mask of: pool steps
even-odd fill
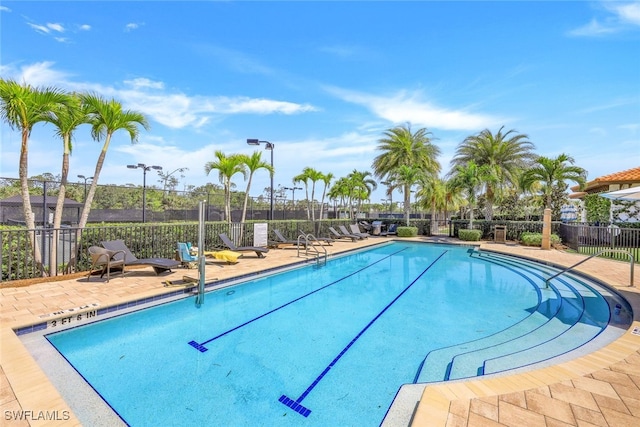
[[[505,330],[481,339],[431,351],[421,363],[415,376],[414,383],[433,382],[466,378],[495,373],[510,369],[543,361],[557,355],[571,351],[594,338],[605,328],[609,320],[609,310],[606,304],[599,304],[595,319],[585,318],[585,306],[593,310],[590,296],[594,293],[585,282],[574,276],[563,275],[553,280],[550,287],[545,290],[545,279],[555,271],[543,264],[518,259],[517,265],[520,272],[540,290],[540,303],[532,315]],[[497,263],[509,268],[514,262],[497,254],[483,252],[481,257],[489,262]],[[471,256],[481,256],[478,251],[470,251]]]

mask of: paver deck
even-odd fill
[[[620,427],[640,425],[640,337],[631,333],[633,327],[640,327],[640,287],[637,278],[633,287],[629,286],[630,270],[629,263],[593,258],[576,269],[608,284],[628,299],[634,310],[634,324],[622,337],[600,350],[572,361],[520,374],[430,386],[426,387],[413,415],[412,426],[602,426]],[[85,276],[50,282],[45,281],[27,286],[0,287],[0,404],[4,426],[62,426],[81,424],[14,333],[12,329],[42,322],[41,316],[63,310],[94,303],[104,307],[167,293],[163,280],[180,280],[184,274],[196,276],[196,270],[179,269],[157,277],[150,267],[128,271],[125,277],[115,273],[109,282],[93,276],[87,283]],[[295,248],[271,249],[264,260],[246,254],[235,266],[222,263],[207,266],[205,275],[207,280],[231,278],[301,261]],[[482,248],[545,261],[564,266],[572,265],[586,257],[553,249],[549,251],[509,244],[482,243]],[[338,242],[326,247],[329,255],[378,243],[387,238],[371,238],[357,242]],[[419,241],[444,240],[418,237]]]

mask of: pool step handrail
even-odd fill
[[[305,256],[309,255],[310,248],[313,248],[317,264],[319,265],[320,259],[322,255],[318,249],[318,246],[322,248],[324,252],[324,262],[326,265],[328,254],[326,248],[321,243],[313,234],[307,234],[303,233],[299,235],[297,240],[298,256],[300,256],[300,249],[303,245],[305,249]]]
[[[550,277],[545,280],[545,288],[548,288],[550,281],[560,275],[573,269],[577,266],[587,261],[604,253],[624,253],[629,255],[630,261],[630,282],[629,286],[632,287],[634,286],[634,258],[633,254],[629,251],[625,249],[618,249],[606,248],[608,249],[603,249],[581,261],[571,266],[566,268]]]

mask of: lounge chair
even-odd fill
[[[358,236],[353,235],[349,234],[342,234],[340,233],[332,227],[328,227],[329,230],[332,235],[337,239],[351,239],[351,241],[354,241],[362,239]]]
[[[360,240],[362,240],[366,238],[366,237],[359,234],[355,234],[355,233],[349,231],[344,225],[340,225],[339,228],[340,232],[344,235],[348,235],[355,236]]]
[[[390,224],[385,232],[381,232],[381,236],[397,235],[397,224]]]
[[[288,245],[294,246],[298,246],[298,240],[287,239],[281,232],[279,229],[274,229],[273,232],[277,240],[271,241],[269,242],[269,246],[279,248],[277,247]],[[300,242],[300,246],[306,246],[306,241],[301,239]]]
[[[350,224],[350,228],[351,234],[353,234],[367,238],[371,236],[372,235],[367,232],[361,232],[358,225],[356,224]]]
[[[220,233],[219,236],[225,246],[227,246],[231,251],[238,252],[255,252],[258,257],[261,258],[265,257],[264,253],[268,253],[269,249],[264,247],[244,246],[239,247],[234,244],[228,236],[224,233]]]
[[[180,266],[180,261],[167,258],[153,258],[139,259],[135,257],[128,247],[125,244],[123,240],[114,240],[112,241],[105,241],[101,243],[104,248],[111,251],[117,251],[118,253],[114,255],[113,259],[118,260],[116,261],[123,260],[127,266],[138,266],[147,265],[152,267],[157,275],[164,272],[169,271],[173,268]]]
[[[110,272],[112,267],[120,267],[124,275],[125,264],[124,259],[116,260],[114,258],[116,254],[120,253],[124,254],[124,251],[111,251],[98,246],[91,246],[88,250],[91,258],[92,264],[87,277],[87,281],[89,281],[91,275],[96,267],[102,267],[100,278],[104,277],[105,271],[107,274],[107,283],[110,279]]]
[[[179,242],[177,244],[177,254],[180,261],[183,267],[192,268],[197,266],[198,257],[191,254],[190,245],[189,243]]]

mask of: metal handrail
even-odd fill
[[[313,247],[316,254],[316,261],[319,265],[319,261],[321,254],[316,246],[321,246],[324,252],[325,264],[326,264],[328,254],[326,249],[314,235],[310,234],[306,234],[302,233],[302,234],[298,236],[298,257],[300,253],[301,239],[303,239],[305,244],[305,254],[308,255],[310,246]],[[318,245],[310,244],[310,239],[318,243]]]
[[[551,280],[581,264],[587,261],[592,258],[596,257],[604,253],[626,253],[630,258],[630,282],[629,286],[633,288],[634,282],[634,258],[633,254],[629,251],[625,249],[603,249],[583,260],[569,267],[568,267],[545,280],[545,288],[548,288],[549,284]]]

